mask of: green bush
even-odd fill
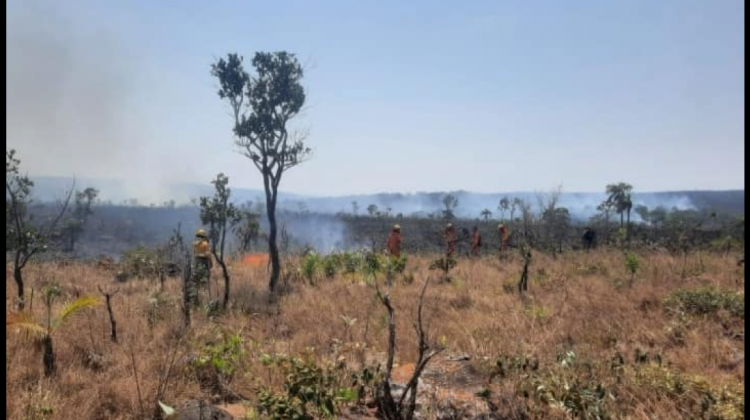
[[[313,282],[316,275],[320,268],[321,264],[321,257],[316,252],[312,251],[306,254],[303,258],[301,262],[300,269],[301,274],[311,283]]]
[[[363,263],[364,258],[361,252],[346,252],[341,254],[341,260],[344,272],[348,274],[353,274],[358,272],[362,269]]]
[[[329,370],[321,368],[308,358],[290,357],[284,357],[272,358],[268,357],[264,364],[269,365],[273,364],[281,369],[284,375],[284,393],[276,393],[266,389],[258,390],[258,399],[259,411],[268,415],[270,419],[277,420],[298,419],[296,420],[330,419],[335,418],[339,411],[339,405],[344,402],[356,401],[357,392],[348,387],[340,387],[338,377]]]
[[[363,269],[364,273],[368,276],[373,277],[379,273],[383,270],[386,264],[382,255],[371,252],[367,252],[364,257],[364,264]]]
[[[671,312],[679,314],[707,315],[714,314],[723,309],[727,311],[733,316],[744,319],[744,293],[721,290],[714,287],[709,287],[690,290],[681,289],[674,292],[665,299],[665,309]]]
[[[191,361],[191,367],[202,390],[218,396],[229,396],[235,394],[228,387],[239,370],[244,353],[242,338],[239,334],[227,334],[222,332],[215,341],[211,341],[205,344],[199,355]]]
[[[225,378],[232,378],[237,369],[240,361],[244,354],[241,335],[237,334],[227,335],[223,333],[221,337],[216,343],[207,343],[203,351],[198,358],[195,359],[193,363],[195,367],[202,368],[209,366],[213,368]]]
[[[386,268],[389,273],[403,273],[406,267],[407,258],[404,254],[399,257],[390,257],[387,259]]]
[[[329,279],[334,277],[343,264],[341,255],[333,253],[324,257],[321,264],[324,275]]]

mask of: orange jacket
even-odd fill
[[[476,251],[482,245],[481,240],[481,236],[478,230],[473,233],[472,237],[471,248],[472,246],[472,251]]]
[[[455,253],[456,244],[458,240],[454,228],[447,228],[445,231],[445,239],[447,243],[447,255],[451,256]]]
[[[508,239],[509,233],[507,226],[503,226],[503,227],[499,229],[501,240],[505,242]]]
[[[388,239],[387,244],[388,250],[391,256],[400,257],[402,239],[399,231],[392,231]]]

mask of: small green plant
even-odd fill
[[[43,287],[42,296],[46,309],[45,322],[41,323],[37,321],[28,313],[13,313],[6,316],[6,327],[12,327],[23,333],[25,338],[32,340],[43,348],[43,363],[45,376],[52,376],[56,371],[56,357],[53,347],[53,333],[64,323],[75,315],[88,308],[92,308],[100,303],[95,296],[83,296],[65,305],[56,318],[51,318],[52,307],[55,299],[61,295],[61,290],[56,284]]]
[[[436,260],[432,261],[428,268],[431,270],[441,270],[443,274],[443,278],[446,282],[450,280],[449,274],[450,270],[454,268],[457,264],[456,260],[451,257],[445,256],[447,257],[442,257]]]
[[[303,258],[301,263],[300,270],[301,274],[307,279],[310,284],[314,284],[314,279],[320,268],[321,264],[321,258],[319,254],[314,251],[309,251]]]
[[[373,398],[375,397],[376,387],[377,383],[382,380],[382,373],[377,369],[373,369],[366,367],[360,371],[352,373],[351,377],[352,381],[352,386],[356,391],[356,398],[357,404],[361,404],[368,397]]]
[[[258,391],[258,407],[260,412],[267,414],[270,419],[277,420],[298,419],[296,420],[333,419],[339,412],[339,404],[355,401],[358,393],[347,387],[339,387],[338,378],[334,373],[315,364],[311,359],[304,357],[276,357],[269,361],[281,369],[284,375],[284,393],[275,393],[268,389],[262,389]]]
[[[561,410],[569,414],[572,419],[589,419],[604,420],[613,418],[607,412],[605,398],[607,394],[605,387],[600,383],[588,381],[562,374],[551,374],[544,376],[533,376],[528,381],[532,389],[532,395],[539,401]]]
[[[245,353],[243,346],[243,341],[240,333],[230,334],[221,332],[215,341],[207,342],[198,357],[192,361],[192,367],[194,371],[202,389],[206,390],[218,395],[227,396],[234,395],[227,387],[234,379]]]
[[[336,273],[340,270],[343,264],[341,255],[333,253],[324,257],[321,264],[323,272],[326,277],[330,279],[335,277]]]
[[[222,334],[220,339],[216,342],[211,342],[207,343],[201,355],[194,361],[194,365],[201,368],[208,366],[212,367],[226,378],[231,378],[235,373],[240,361],[244,354],[242,345],[243,341],[239,334],[231,334],[233,335]]]
[[[363,271],[365,275],[369,278],[374,278],[378,274],[383,271],[385,266],[384,257],[379,254],[371,252],[367,252],[364,257],[364,262]]]
[[[397,273],[403,273],[406,267],[407,259],[406,255],[403,254],[399,257],[390,257],[388,260],[388,270]]]
[[[636,254],[630,253],[625,253],[625,266],[627,270],[631,276],[630,281],[633,282],[636,274],[640,266],[640,262]]]
[[[342,265],[345,273],[349,274],[353,274],[358,272],[362,269],[363,263],[363,257],[362,253],[358,252],[346,252],[341,254]]]

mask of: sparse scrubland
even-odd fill
[[[267,269],[229,261],[233,292],[226,312],[208,302],[222,299],[222,273],[214,266],[210,291],[202,290],[201,306],[192,310],[190,325],[185,328],[181,277],[168,278],[161,291],[158,277],[134,278],[116,285],[112,270],[95,264],[35,262],[26,268],[26,314],[45,326],[48,311],[41,297],[44,285],[57,284],[60,295],[52,303],[51,314],[58,314],[64,304],[86,295],[98,296],[103,304],[79,310],[52,332],[57,371],[47,377],[41,348],[22,324],[6,326],[6,419],[140,419],[164,416],[158,401],[179,411],[187,401],[203,401],[223,407],[236,418],[374,418],[376,387],[387,360],[388,316],[373,284],[386,291],[386,277],[392,278],[390,297],[395,313],[396,341],[393,383],[406,383],[419,351],[415,325],[420,290],[429,281],[423,304],[424,328],[430,348],[442,350],[427,366],[419,383],[418,418],[584,419],[744,419],[744,265],[738,265],[735,256],[701,251],[685,256],[659,252],[642,253],[600,249],[551,255],[535,252],[529,269],[528,291],[519,296],[517,287],[523,263],[520,253],[512,249],[503,259],[488,255],[475,259],[461,257],[446,282],[441,271],[428,269],[437,256],[409,254],[404,271],[359,269],[350,254],[338,261],[283,260],[281,291],[275,301],[269,300]],[[99,289],[120,290],[110,298],[119,340],[111,340],[111,323]],[[15,313],[15,285],[6,269],[6,315]]]

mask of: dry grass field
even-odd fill
[[[404,275],[397,275],[391,292],[397,325],[395,382],[407,376],[418,351],[414,324],[419,292],[425,281],[430,281],[424,301],[425,326],[433,347],[444,348],[424,374],[419,413],[422,418],[483,418],[532,419],[744,419],[744,266],[737,266],[735,258],[706,253],[680,257],[655,253],[639,255],[639,267],[631,274],[620,251],[569,252],[555,258],[535,253],[530,268],[529,290],[522,298],[515,289],[521,270],[521,258],[514,254],[502,261],[496,258],[460,259],[448,282],[440,281],[439,273],[429,269],[430,256],[410,256]],[[331,387],[355,387],[352,375],[384,363],[387,340],[387,315],[370,281],[359,274],[337,274],[332,280],[320,275],[314,285],[296,279],[276,304],[268,304],[266,268],[231,265],[233,280],[230,310],[213,316],[205,309],[194,309],[190,330],[183,330],[181,278],[169,278],[162,293],[155,278],[114,283],[112,273],[94,265],[31,265],[26,271],[27,284],[36,291],[29,312],[42,323],[47,313],[39,292],[46,282],[57,282],[63,294],[52,305],[53,316],[67,302],[85,294],[101,297],[97,287],[120,290],[111,300],[120,340],[111,343],[108,313],[103,304],[74,315],[52,333],[58,371],[48,379],[44,374],[41,349],[12,326],[6,327],[6,418],[19,420],[126,419],[151,418],[157,411],[157,399],[176,408],[187,401],[202,400],[221,404],[236,418],[265,418],[258,405],[260,395],[282,395],[290,356],[313,363],[332,378]],[[334,417],[368,418],[374,414],[367,391],[360,403],[343,398]],[[15,284],[6,272],[6,315],[14,312]],[[220,272],[215,268],[212,294],[221,289]],[[457,354],[470,357],[465,361],[450,361]]]

